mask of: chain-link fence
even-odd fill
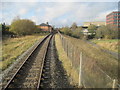
[[[59,33],[59,34],[62,44],[63,47],[65,52],[66,52],[68,57],[71,61],[72,63],[72,67],[74,67],[77,71],[79,75],[79,86],[83,86],[87,88],[116,88],[117,84],[117,81],[116,80],[111,78],[103,71],[101,70],[103,69],[99,69],[101,68],[97,66],[97,64],[93,58],[91,58],[85,55],[82,51],[78,50],[78,47],[72,46],[74,45],[63,36]]]

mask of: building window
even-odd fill
[[[114,22],[117,22],[117,20],[114,20]]]
[[[117,18],[117,16],[114,16],[114,18]]]

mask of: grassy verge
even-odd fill
[[[65,36],[67,40],[68,41],[70,42],[75,46],[73,47],[77,47],[79,51],[82,51],[83,53],[84,56],[85,54],[85,59],[86,57],[89,62],[87,63],[89,64],[93,62],[97,63],[97,67],[98,66],[106,73],[111,77],[113,78],[117,78],[118,76],[118,60],[116,59],[111,55],[107,53],[102,51],[101,48],[94,47],[93,45],[89,44],[86,42],[82,40],[74,38],[67,36]]]
[[[78,77],[79,77],[77,72],[75,68],[74,67],[73,68],[70,60],[67,56],[67,55],[64,50],[62,46],[62,45],[59,35],[55,35],[55,44],[56,46],[59,59],[60,60],[62,61],[65,71],[66,69],[67,75],[68,75],[70,79],[70,83],[75,86],[79,85],[78,84],[78,79],[79,81]]]
[[[38,40],[44,37],[45,36],[35,35],[27,35],[29,36],[25,36],[17,38],[11,38],[3,40],[2,47],[2,61],[0,63],[0,69],[4,70],[12,63],[16,60],[18,56],[19,56],[29,48]]]
[[[118,39],[113,39],[109,40],[92,40],[90,41],[106,49],[116,52],[118,52],[118,45],[119,47]],[[119,51],[119,53],[120,53],[120,52]]]

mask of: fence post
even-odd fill
[[[72,46],[70,42],[70,58],[72,62]]]
[[[63,44],[64,52],[65,50],[65,39],[63,37],[64,46]]]
[[[73,50],[74,52],[73,47],[71,43],[71,66],[73,66],[73,62],[72,64],[73,58]]]
[[[69,42],[67,40],[67,48],[68,58],[69,56]]]
[[[68,49],[68,40],[67,43],[67,56],[69,59],[68,51],[69,47]]]
[[[72,64],[73,66],[74,58],[74,47],[73,45],[72,57]]]
[[[80,54],[80,61],[79,74],[79,87],[83,86],[82,85],[82,51]]]
[[[64,36],[64,49],[66,53],[66,40]]]
[[[73,52],[74,59],[74,63],[75,61],[75,50],[76,48],[74,46],[74,54]]]
[[[116,80],[114,79],[113,81],[112,90],[116,89],[115,88]]]
[[[62,37],[62,44],[64,50],[64,44],[63,35]]]
[[[65,38],[66,42],[66,54],[67,52],[67,40]]]

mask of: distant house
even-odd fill
[[[51,32],[53,28],[52,27],[52,26],[48,24],[48,21],[45,25],[45,23],[40,24],[38,27],[39,28],[43,31],[50,31]]]
[[[83,29],[82,32],[84,35],[91,35],[93,33],[91,33],[87,30],[89,29]],[[94,34],[95,34],[94,32],[93,35]]]
[[[86,29],[82,30],[82,31],[84,35],[88,35],[88,29]]]

